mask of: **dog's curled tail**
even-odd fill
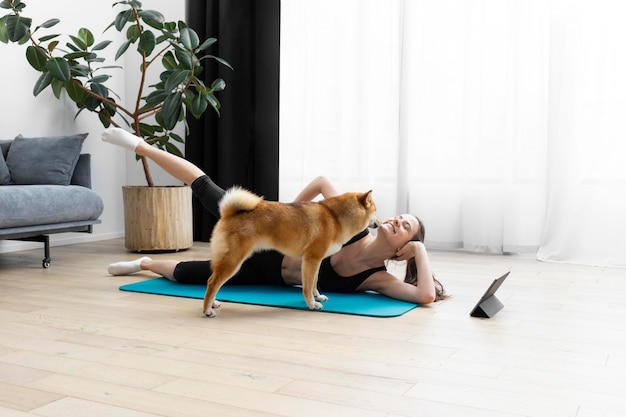
[[[254,209],[263,198],[251,192],[240,187],[235,186],[227,190],[225,194],[220,201],[219,205],[221,217],[227,217],[241,211],[250,211]]]

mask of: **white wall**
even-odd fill
[[[76,106],[68,100],[57,100],[48,89],[35,98],[32,93],[33,87],[39,75],[25,60],[25,46],[0,43],[0,60],[4,66],[0,78],[1,103],[0,114],[0,139],[10,139],[19,134],[26,136],[36,136],[90,132],[84,144],[83,152],[92,154],[92,187],[104,200],[104,211],[101,217],[102,223],[94,227],[94,234],[72,233],[51,236],[52,246],[124,237],[124,226],[121,185],[145,185],[142,168],[131,153],[100,141],[100,134],[103,128],[95,114],[84,111],[74,120]],[[90,2],[88,13],[84,13],[84,0],[58,0],[54,2],[32,0],[27,2],[23,15],[33,18],[34,27],[51,18],[59,18],[62,22],[51,29],[41,30],[41,34],[61,33],[75,35],[80,27],[86,26],[93,32],[97,42],[106,39],[114,41],[105,51],[112,62],[117,46],[121,44],[121,35],[113,29],[101,33],[113,20],[119,7],[112,8],[113,2]],[[123,62],[123,58],[115,64],[122,66],[124,70],[111,70],[113,77],[109,84],[123,99],[133,100],[139,74],[137,62]],[[184,20],[185,14],[185,5],[183,0],[143,0],[143,9],[156,9],[163,13],[168,21]],[[41,247],[41,244],[7,241],[0,241],[0,253]],[[179,184],[155,166],[152,171],[156,183],[162,185]],[[4,15],[5,10],[0,8],[0,16]],[[68,38],[62,37],[61,46]]]

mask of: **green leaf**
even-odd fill
[[[219,57],[215,56],[211,56],[211,58],[215,59],[215,60],[224,65],[230,69],[234,71],[233,67],[225,60]]]
[[[170,74],[165,81],[165,85],[164,89],[168,92],[172,91],[187,80],[189,72],[185,70],[173,70]]]
[[[126,39],[130,40],[133,44],[140,37],[141,33],[140,27],[138,25],[134,24],[128,27],[126,31]]]
[[[199,38],[197,34],[193,29],[189,28],[183,28],[180,32],[180,39],[181,43],[185,46],[185,48],[191,51],[195,50],[199,45]]]
[[[105,62],[105,58],[101,57],[99,57],[94,53],[92,53],[84,59],[90,63],[100,63]]]
[[[76,37],[76,36],[71,35],[68,37],[73,40],[74,44],[78,50],[86,51],[88,48],[86,43],[80,37]]]
[[[9,40],[6,30],[6,15],[1,18],[0,19],[0,42],[7,44]]]
[[[110,118],[110,117],[107,112],[104,109],[99,112],[98,113],[99,118],[101,123],[103,126],[103,127],[107,128],[111,125]]]
[[[53,79],[53,75],[48,72],[43,72],[36,82],[33,91],[33,95],[36,96],[40,93],[47,87],[48,87]]]
[[[27,47],[26,52],[26,56],[27,60],[34,69],[41,72],[46,69],[47,56],[45,50],[38,46],[31,46],[33,45]]]
[[[25,6],[26,8],[26,4],[22,3],[21,0],[13,0],[12,5],[12,9],[17,10],[19,13]]]
[[[202,51],[208,48],[218,41],[217,40],[216,38],[209,38],[203,42],[202,45],[200,45],[197,51]]]
[[[163,118],[163,125],[166,129],[171,130],[176,126],[178,119],[182,110],[182,94],[179,92],[174,92],[167,97],[164,101],[161,113]]]
[[[122,0],[124,1],[119,1],[114,3],[113,6],[117,5],[118,4],[124,4],[129,6],[133,8],[139,9],[142,7],[142,3],[140,1],[136,0]]]
[[[141,36],[139,42],[137,49],[139,53],[145,53],[146,57],[150,55],[154,49],[156,45],[156,39],[154,33],[151,31],[144,31]]]
[[[30,32],[26,34],[16,43],[20,46],[30,42]]]
[[[77,80],[71,80],[65,83],[65,89],[67,93],[71,100],[77,103],[81,103],[84,99],[86,94],[80,87],[81,83]]]
[[[53,39],[61,35],[57,34],[51,34],[53,35],[48,35],[40,37],[38,40],[41,42],[45,42],[52,39]]]
[[[116,65],[112,65],[110,66],[102,66],[98,68],[98,70],[109,69],[123,69],[123,67],[121,66]]]
[[[226,87],[226,83],[223,79],[219,78],[215,80],[214,80],[212,84],[211,85],[211,89],[214,91],[223,91]]]
[[[112,41],[108,40],[98,43],[96,46],[95,45],[92,49],[92,51],[101,50],[105,49]]]
[[[175,39],[175,37],[169,34],[162,34],[158,36],[157,35],[156,41],[157,45],[162,43],[170,39]]]
[[[162,27],[165,20],[164,16],[160,12],[153,10],[140,10],[138,13],[141,18],[150,26],[160,30]]]
[[[165,147],[168,153],[170,153],[180,157],[184,157],[183,156],[179,148],[173,144],[168,141],[167,143],[166,141]]]
[[[164,90],[156,90],[152,92],[146,97],[145,98],[146,104],[151,107],[153,107],[158,104],[162,103],[167,97],[169,94],[169,92]]]
[[[178,68],[178,63],[175,58],[173,52],[169,51],[164,54],[162,61],[162,65],[163,65],[165,69],[170,70]]]
[[[170,138],[175,140],[176,141],[180,143],[184,143],[184,139],[180,136],[172,132],[169,133]]]
[[[144,20],[145,24],[151,27],[160,31],[164,30],[164,28],[163,23],[157,21],[151,20]]]
[[[60,41],[53,41],[49,43],[47,48],[49,52],[55,51],[54,50],[57,46],[59,42]]]
[[[72,65],[71,67],[71,71],[72,77],[88,77],[90,73],[90,68],[84,65]]]
[[[203,94],[198,94],[193,98],[190,109],[192,115],[197,119],[204,113],[207,108],[209,103]]]
[[[116,107],[112,104],[107,102],[103,102],[103,107],[107,114],[112,118],[116,113]]]
[[[95,93],[104,98],[108,98],[109,96],[109,91],[107,87],[102,84],[98,83],[92,83],[90,89]]]
[[[133,11],[130,9],[121,12],[117,15],[114,22],[115,26],[116,29],[121,32],[121,31],[126,24],[128,22],[133,20]]]
[[[219,116],[220,113],[219,110],[221,108],[221,104],[213,94],[206,94],[206,98],[210,104]]]
[[[204,71],[204,69],[201,65],[194,67],[193,75],[197,78],[199,78]]]
[[[70,78],[70,66],[66,60],[62,58],[54,58],[46,61],[46,66],[47,70],[51,73],[53,77],[62,81],[67,82]]]
[[[8,38],[11,42],[17,42],[25,36],[29,32],[32,21],[32,19],[21,16],[13,15],[6,15],[6,31]]]
[[[175,49],[175,55],[183,69],[192,70],[193,66],[191,58],[190,53],[186,51],[182,51],[176,48]]]
[[[64,86],[64,82],[61,81],[57,79],[53,79],[51,83],[51,87],[53,91],[54,96],[58,99],[60,99],[62,90],[63,90]]]
[[[139,126],[139,131],[141,136],[145,138],[147,137],[152,138],[155,136],[155,133],[164,131],[163,130],[163,128],[157,125],[151,125],[144,123],[140,123]],[[135,125],[133,124],[132,128],[135,129]]]
[[[131,44],[131,40],[127,40],[119,47],[114,59],[116,60],[121,56],[124,54]]]
[[[140,10],[138,13],[141,18],[145,20],[151,20],[156,21],[162,23],[164,23],[165,19],[164,15],[161,13],[155,10]]]
[[[60,22],[60,20],[55,18],[54,19],[50,19],[38,26],[37,25],[37,29],[40,28],[49,28],[54,26]]]
[[[82,105],[86,108],[91,111],[95,111],[99,107],[102,102],[100,98],[95,97],[89,94],[85,99]],[[102,98],[108,98],[108,89],[101,84],[93,83],[90,88],[92,92],[93,92]]]
[[[101,103],[101,100],[98,99],[92,96],[88,95],[83,102],[80,103],[79,106],[86,109],[90,111],[95,111]]]
[[[90,80],[91,83],[95,83],[100,84],[106,82],[108,79],[112,78],[108,75],[105,74],[97,76]]]
[[[80,28],[78,32],[78,35],[88,47],[92,46],[93,45],[95,40],[93,35],[91,31],[88,29],[84,28]]]
[[[190,88],[183,91],[183,99],[182,101],[185,108],[189,108],[192,104],[192,100],[194,99],[196,95],[193,89]]]
[[[0,2],[0,8],[7,9],[11,9],[11,5],[9,4],[7,0],[4,0]]]
[[[76,52],[72,52],[64,55],[63,57],[67,60],[74,60],[78,58],[85,58],[91,55],[91,53],[87,51],[78,51]]]

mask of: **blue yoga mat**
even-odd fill
[[[323,307],[320,311],[325,312],[380,317],[393,317],[401,315],[417,307],[419,305],[394,299],[380,294],[368,292],[358,293],[325,293],[330,300],[323,302]],[[265,286],[225,286],[221,287],[216,298],[221,301],[286,308],[309,310],[303,298],[301,288],[295,287]],[[199,299],[203,299],[207,286],[176,283],[165,278],[156,278],[121,286],[120,290],[127,291]]]

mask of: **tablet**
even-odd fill
[[[490,318],[503,308],[503,304],[497,298],[495,295],[496,292],[510,273],[510,271],[493,281],[471,311],[469,316],[484,318]]]

